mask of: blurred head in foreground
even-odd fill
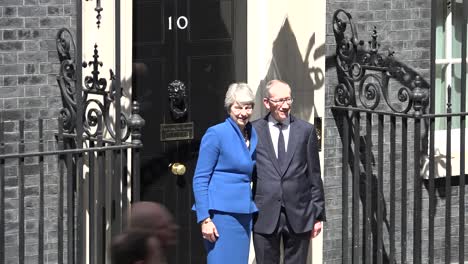
[[[154,234],[159,241],[163,249],[175,244],[176,242],[176,232],[178,228],[171,213],[169,211],[164,205],[158,203],[145,201],[134,203],[131,208],[129,223],[129,229],[139,229],[146,230],[151,233]]]
[[[160,243],[156,237],[148,231],[139,229],[129,229],[114,238],[111,245],[111,258],[113,264],[162,264],[164,259]]]

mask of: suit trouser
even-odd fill
[[[307,260],[308,251],[310,243],[310,232],[300,233],[294,233],[294,232],[288,222],[284,209],[282,209],[279,217],[277,226],[275,230],[272,234],[264,234],[253,232],[253,238],[256,260],[257,264],[280,264],[280,249],[281,237],[283,241],[284,255],[284,264],[305,264]]]

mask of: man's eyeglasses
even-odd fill
[[[283,105],[285,103],[289,104],[290,106],[293,102],[293,98],[289,98],[273,99],[267,98],[267,100],[277,105]]]

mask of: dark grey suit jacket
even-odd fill
[[[254,200],[259,210],[255,220],[253,230],[258,233],[270,234],[275,230],[278,220],[282,203],[284,204],[286,215],[290,225],[295,233],[301,233],[311,231],[316,220],[325,221],[325,210],[323,184],[321,179],[320,164],[318,152],[318,142],[315,128],[312,124],[290,116],[290,123],[289,140],[287,148],[287,164],[281,168],[278,164],[268,126],[268,114],[265,118],[256,120],[253,124],[258,136],[258,142],[256,152],[256,171],[253,177]]]

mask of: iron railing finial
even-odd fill
[[[134,100],[132,104],[132,114],[129,120],[129,127],[131,131],[132,143],[132,144],[136,145],[140,145],[142,144],[141,137],[141,132],[142,128],[145,124],[145,120],[139,115],[140,108],[139,104],[137,100]]]

